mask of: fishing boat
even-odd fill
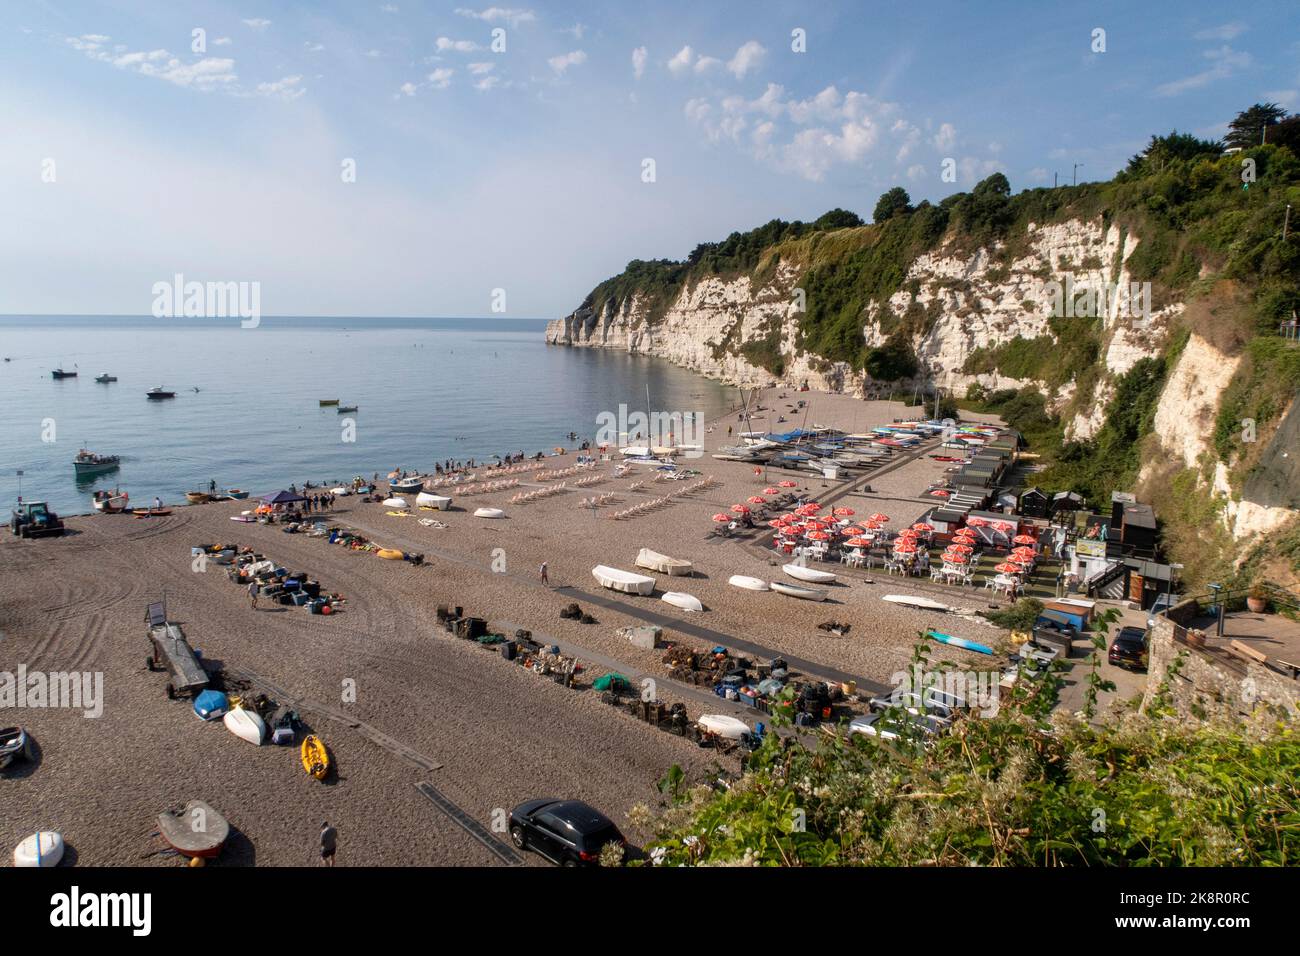
[[[95,378],[94,381],[101,384],[114,383],[118,381],[117,377],[107,373],[103,373]]]
[[[882,596],[882,600],[892,603],[911,607],[919,609],[945,612],[949,610],[948,605],[921,596],[900,594],[888,594]]]
[[[265,721],[256,712],[247,710],[241,707],[236,707],[227,712],[222,718],[225,726],[230,732],[241,739],[258,746],[262,744],[266,731]]]
[[[101,490],[94,493],[92,504],[95,509],[102,513],[119,513],[126,510],[129,504],[129,494],[116,489],[112,492]]]
[[[772,590],[785,595],[805,600],[820,602],[826,599],[828,593],[826,589],[807,587],[807,586],[780,581],[774,581],[769,584]]]
[[[728,583],[733,586],[739,588],[754,591],[764,592],[771,590],[768,582],[763,579],[755,577],[742,575],[734,575],[729,578]]]
[[[311,776],[318,780],[324,780],[328,772],[329,766],[329,756],[327,748],[321,740],[315,735],[308,735],[304,740],[301,746],[301,760],[305,771]]]
[[[63,857],[65,847],[62,835],[55,831],[39,831],[22,840],[15,849],[13,855],[14,866],[20,868],[48,868],[57,866]]]
[[[339,414],[350,413],[354,413],[358,411],[358,406],[340,406],[336,409]]]
[[[74,467],[77,478],[84,478],[116,470],[120,464],[120,457],[115,455],[99,455],[81,448],[74,459]]]
[[[145,393],[148,399],[153,400],[172,399],[177,394],[173,391],[165,391],[162,386],[157,386],[150,389]]]
[[[217,856],[228,838],[230,830],[229,824],[221,814],[203,801],[193,799],[178,810],[166,810],[158,815],[159,832],[168,845],[184,856],[191,858],[209,859]]]
[[[790,576],[798,580],[811,583],[830,583],[836,581],[836,576],[833,572],[824,571],[795,563],[784,564],[782,570]]]
[[[943,643],[953,646],[991,656],[996,653],[993,649],[983,644],[966,639],[930,630],[929,636]]]
[[[395,494],[417,494],[422,491],[425,480],[425,476],[412,476],[410,477],[390,480],[389,483],[390,490]]]
[[[648,595],[653,592],[656,582],[653,577],[641,575],[602,565],[598,565],[592,569],[592,574],[601,586],[609,589],[631,594]]]
[[[319,400],[319,407],[336,406],[340,403],[340,399],[329,399],[327,400]]]
[[[131,512],[137,518],[161,517],[171,515],[171,508],[151,508],[135,509]]]
[[[77,371],[67,371],[60,368],[52,371],[52,378],[55,380],[60,380],[68,378],[74,378],[78,375]]]
[[[436,495],[424,492],[419,492],[416,497],[416,503],[418,507],[425,508],[431,508],[443,511],[451,509],[452,497]]]
[[[661,597],[662,601],[671,605],[687,611],[700,612],[704,610],[703,604],[695,596],[682,592],[665,592]]]
[[[191,504],[198,504],[210,502],[212,499],[210,494],[206,492],[192,491],[185,494],[187,501]]]
[[[635,562],[636,566],[672,576],[691,576],[693,572],[692,562],[681,559],[675,559],[643,547],[639,552]]]

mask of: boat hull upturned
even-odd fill
[[[766,580],[756,577],[741,575],[734,575],[729,578],[728,584],[738,588],[759,592],[765,592],[770,590],[770,586]]]
[[[164,840],[175,850],[186,857],[207,859],[216,858],[229,836],[229,824],[221,814],[203,801],[192,800],[179,810],[168,810],[160,813],[158,819],[159,831]]]
[[[663,602],[687,611],[701,612],[705,609],[697,597],[683,592],[666,592],[660,597]]]
[[[592,575],[603,587],[625,593],[641,595],[649,595],[653,592],[656,582],[653,577],[637,574],[606,566],[597,566],[592,569]]]
[[[924,610],[944,612],[949,610],[948,605],[926,598],[918,596],[901,594],[882,595],[882,600],[892,603]]]
[[[505,517],[503,509],[485,507],[476,509],[474,513],[474,517],[493,519],[500,519]]]
[[[241,708],[233,708],[225,714],[222,719],[225,726],[232,734],[256,746],[260,746],[265,738],[266,728],[265,722],[257,713]]]
[[[681,559],[675,559],[643,547],[639,552],[635,562],[636,566],[671,576],[691,576],[693,572],[692,562]]]
[[[63,857],[65,847],[62,835],[55,831],[40,831],[22,840],[15,849],[13,854],[14,866],[20,868],[48,868],[57,866]]]
[[[785,573],[797,580],[810,583],[821,584],[834,582],[837,578],[834,573],[794,563],[788,563],[781,568]]]
[[[828,595],[826,589],[816,588],[773,580],[770,585],[772,590],[795,598],[818,602],[825,601]]]
[[[435,495],[424,492],[419,492],[416,497],[416,503],[418,507],[427,508],[432,508],[443,511],[451,509],[452,497]]]

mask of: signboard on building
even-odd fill
[[[1106,542],[1103,540],[1095,540],[1080,538],[1075,541],[1075,552],[1082,558],[1106,558]]]

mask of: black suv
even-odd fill
[[[598,811],[583,802],[539,799],[523,803],[512,810],[509,822],[510,839],[519,850],[533,850],[562,866],[598,865],[602,848],[611,841],[625,847],[626,840],[614,823]]]
[[[1130,626],[1122,628],[1116,636],[1109,649],[1108,658],[1110,665],[1126,666],[1142,670],[1146,670],[1148,657],[1147,632],[1139,627]]]

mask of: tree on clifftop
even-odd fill
[[[907,214],[913,211],[908,193],[901,187],[896,186],[881,195],[875,207],[873,215],[874,222],[881,223],[895,216]]]
[[[813,228],[817,230],[827,230],[859,227],[864,225],[863,221],[857,214],[837,207],[823,214],[813,224]]]
[[[1239,114],[1230,124],[1224,141],[1227,146],[1246,149],[1260,144],[1271,137],[1264,136],[1266,128],[1276,125],[1287,116],[1287,110],[1275,103],[1257,103]]]

